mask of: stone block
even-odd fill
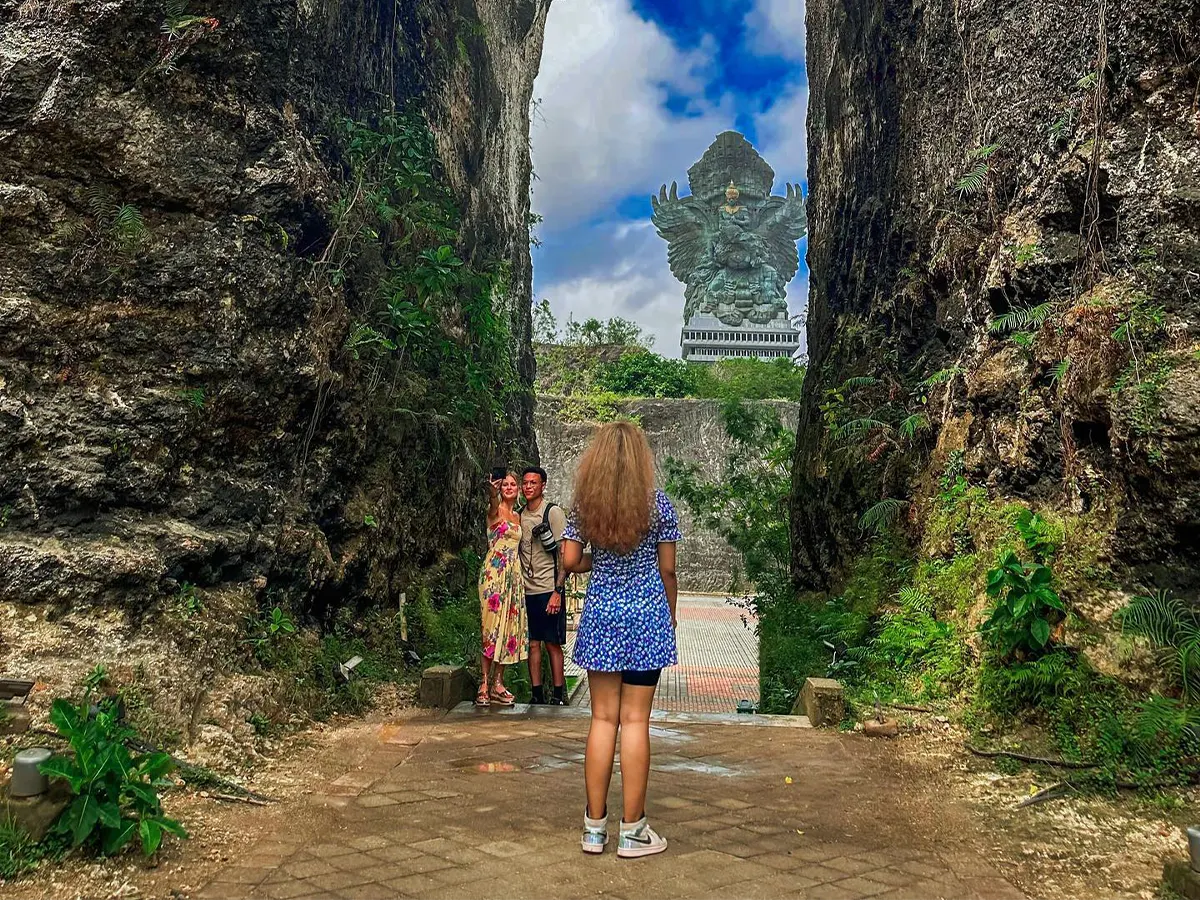
[[[426,668],[422,674],[419,696],[421,706],[450,709],[463,700],[471,697],[474,690],[473,682],[464,666],[439,665]]]
[[[15,798],[8,796],[7,786],[0,798],[0,819],[10,819],[30,835],[34,841],[41,841],[70,801],[72,796],[68,785],[61,781],[54,781],[47,792],[39,796],[24,798]]]
[[[873,718],[863,722],[863,731],[865,735],[876,737],[896,737],[899,733],[899,726],[897,721],[893,719],[885,719],[881,721]]]
[[[1200,900],[1200,873],[1192,869],[1187,859],[1177,859],[1165,861],[1163,876],[1164,882],[1180,895],[1188,900]]]
[[[793,709],[793,714],[803,714],[807,716],[814,727],[837,727],[842,721],[845,711],[844,691],[842,685],[837,680],[826,678],[807,678]]]
[[[4,701],[0,701],[0,735],[14,735],[26,732],[30,726],[31,718],[28,709],[22,704]]]

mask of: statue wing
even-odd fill
[[[677,184],[672,182],[669,195],[665,184],[660,190],[659,194],[650,196],[653,210],[652,221],[659,235],[668,242],[668,262],[673,275],[682,282],[688,285],[693,274],[709,253],[708,228],[711,216],[694,197],[679,198]]]
[[[799,257],[796,242],[806,234],[806,211],[800,186],[788,184],[786,197],[773,196],[768,198],[760,212],[759,223],[755,230],[765,242],[770,253],[772,266],[776,268],[785,285],[795,277],[799,266]]]

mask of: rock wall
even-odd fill
[[[528,132],[530,100],[549,0],[418,0],[409,3],[193,0],[177,18],[151,0],[0,0],[0,600],[6,613],[0,669],[62,688],[97,661],[128,670],[148,661],[156,671],[155,693],[194,739],[197,723],[246,717],[225,689],[239,664],[242,619],[283,600],[305,622],[327,623],[339,609],[385,604],[453,554],[481,541],[484,472],[498,445],[532,456]],[[504,292],[492,298],[509,330],[517,383],[507,385],[505,427],[448,430],[433,416],[405,416],[415,397],[438,392],[437,381],[399,361],[389,370],[345,351],[351,324],[369,314],[379,281],[364,265],[331,274],[327,256],[360,196],[347,189],[348,157],[335,135],[344,119],[373,121],[392,108],[420,110],[436,138],[441,165],[433,175],[450,188],[460,215],[455,251],[469,264],[490,265],[503,274]],[[472,337],[463,312],[447,301],[441,327],[470,354]],[[176,603],[191,584],[201,592],[204,614],[181,623]],[[413,525],[412,510],[437,504],[438,528]]]
[[[799,420],[792,517],[795,577],[800,587],[824,589],[836,582],[859,545],[858,516],[889,496],[907,504],[904,524],[919,540],[938,477],[958,454],[970,484],[985,486],[989,495],[1107,521],[1102,554],[1125,586],[1139,583],[1200,597],[1200,572],[1190,558],[1200,539],[1200,107],[1200,6],[1190,0],[1008,0],[1002,3],[809,0],[808,25],[811,294],[808,333],[810,363]],[[900,421],[915,413],[929,425],[900,436]]]
[[[705,475],[716,477],[722,473],[731,445],[720,416],[721,401],[697,399],[640,399],[623,402],[621,412],[640,420],[655,456],[661,487],[663,462],[670,457],[697,464]],[[565,506],[570,505],[574,475],[579,460],[597,424],[590,422],[574,421],[571,413],[564,413],[563,398],[539,395],[535,418],[541,462],[549,477],[548,497]],[[685,508],[679,507],[684,540],[679,544],[677,563],[681,591],[721,593],[732,589],[738,565],[736,554],[721,537],[694,524]],[[795,405],[785,402],[761,401],[776,408],[785,424],[795,426]]]

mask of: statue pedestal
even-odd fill
[[[768,361],[781,358],[794,359],[801,349],[802,334],[785,318],[781,317],[762,325],[746,322],[737,326],[726,325],[712,314],[694,314],[683,328],[681,337],[682,357],[687,362],[714,362],[734,358],[756,358]]]

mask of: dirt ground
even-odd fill
[[[1186,856],[1187,847],[1182,828],[1189,809],[1195,812],[1200,790],[1172,790],[1155,799],[1123,795],[1115,800],[1092,796],[1075,796],[1016,809],[1018,803],[1055,783],[1054,777],[1040,776],[1027,769],[1012,775],[1001,774],[991,760],[978,758],[963,750],[966,733],[930,715],[912,714],[915,731],[894,742],[897,752],[919,778],[912,793],[913,802],[943,803],[946,791],[969,807],[992,840],[995,864],[1005,876],[1036,900],[1075,900],[1079,898],[1159,898],[1164,858]]]
[[[1160,803],[1123,797],[1120,802],[1091,798],[1071,798],[1015,810],[1014,805],[1051,781],[1031,779],[1029,773],[1001,776],[990,763],[963,752],[963,735],[947,723],[917,713],[907,733],[882,745],[861,735],[845,735],[838,744],[860,749],[865,760],[884,759],[887,763],[864,765],[868,781],[857,784],[852,804],[876,794],[887,797],[887,815],[897,821],[928,823],[938,835],[949,811],[965,810],[987,843],[988,863],[1035,900],[1064,900],[1068,898],[1157,898],[1163,857],[1186,852],[1179,825],[1183,803],[1194,808],[1195,794],[1180,793]],[[286,833],[293,840],[317,839],[333,827],[339,810],[313,804],[308,797],[344,773],[351,772],[378,748],[381,724],[418,724],[436,714],[405,707],[386,710],[363,720],[332,722],[285,741],[281,752],[255,772],[246,785],[279,801],[264,807],[217,800],[209,793],[181,790],[168,797],[168,812],[185,823],[193,839],[167,845],[152,866],[133,854],[102,862],[73,859],[43,869],[15,884],[3,885],[2,895],[15,900],[86,898],[156,898],[187,900],[261,840]]]

